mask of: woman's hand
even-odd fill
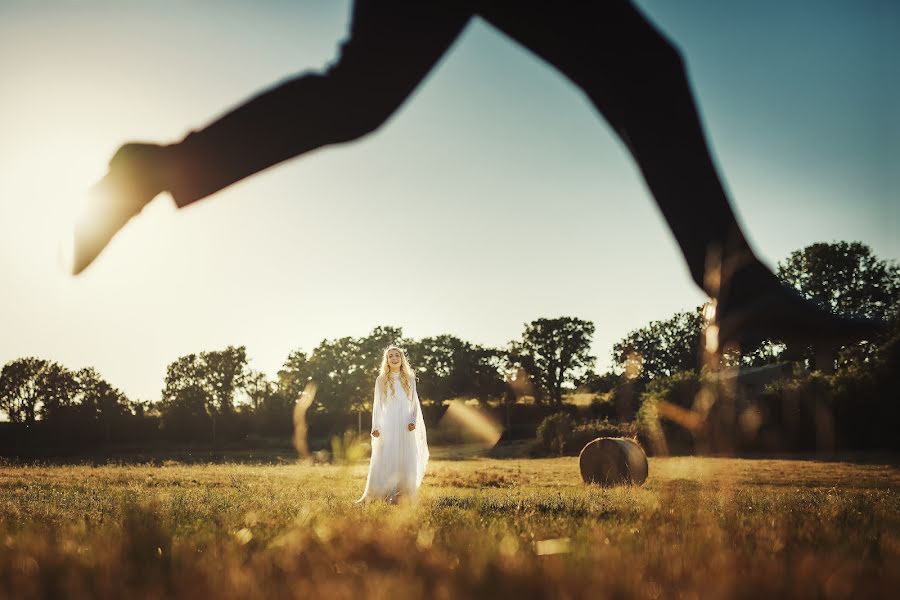
[[[409,431],[413,431],[415,428],[415,424],[413,423],[409,423],[408,425],[408,429]]]
[[[372,436],[376,438],[380,436],[380,432],[378,430],[374,430],[372,433]]]

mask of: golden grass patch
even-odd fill
[[[582,484],[576,457],[533,460],[432,460],[416,505],[352,504],[364,486],[366,465],[252,465],[248,464],[68,466],[0,465],[0,597],[141,598],[199,597],[216,598],[275,597],[383,598],[546,597],[596,598],[598,594],[635,598],[702,597],[881,597],[900,586],[900,470],[889,464],[784,460],[748,460],[717,458],[650,458],[650,476],[643,487],[600,488]]]

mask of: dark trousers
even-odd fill
[[[684,254],[694,279],[701,287],[710,248],[733,254],[750,254],[711,159],[680,53],[629,2],[622,0],[356,0],[350,34],[342,46],[339,60],[322,73],[305,73],[278,84],[170,147],[178,168],[169,188],[179,208],[277,163],[325,145],[354,140],[378,128],[396,111],[457,37],[472,16],[480,16],[562,72],[585,93],[629,149]]]

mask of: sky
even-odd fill
[[[527,321],[569,315],[594,322],[593,352],[600,372],[609,367],[611,347],[629,331],[699,305],[705,297],[693,284],[676,245],[625,148],[576,88],[550,67],[476,17],[429,76],[385,126],[358,142],[321,149],[260,173],[180,211],[162,194],[129,224],[86,272],[74,278],[59,269],[58,244],[68,231],[85,190],[104,173],[108,159],[122,143],[137,140],[171,143],[279,80],[329,65],[347,31],[350,3],[333,0],[298,2],[0,0],[0,363],[32,355],[57,361],[72,369],[92,366],[133,400],[158,400],[168,364],[184,354],[245,344],[253,367],[273,376],[293,349],[309,352],[324,339],[366,336],[376,325],[398,325],[409,338],[448,334],[495,348],[520,337]],[[682,49],[717,166],[753,247],[770,266],[814,241],[862,240],[882,259],[900,259],[900,41],[900,4],[887,1],[723,2],[641,0],[636,4]]]

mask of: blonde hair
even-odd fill
[[[405,352],[400,348],[394,345],[391,345],[384,349],[380,370],[381,384],[380,383],[382,401],[386,401],[388,397],[388,388],[390,388],[390,398],[395,396],[394,380],[392,376],[388,360],[388,354],[391,350],[395,350],[399,352],[401,357],[401,362],[399,374],[399,380],[408,398],[412,401],[412,387],[411,380],[415,381],[416,377],[414,372],[407,359]]]

